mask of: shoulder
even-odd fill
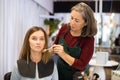
[[[51,59],[45,64],[49,66],[51,65],[52,67],[54,64],[54,63],[53,59]]]
[[[26,60],[24,59],[19,59],[18,61],[17,59],[17,64],[21,64],[26,63]]]
[[[49,76],[53,73],[54,69],[54,62],[51,58],[47,63],[43,63],[41,60],[38,64],[39,77],[41,78]]]
[[[44,70],[50,69],[52,71],[54,67],[54,63],[53,59],[50,59],[47,63],[43,63],[43,61],[40,61],[38,64],[41,69]]]
[[[55,44],[57,44],[59,40],[59,38],[63,36],[68,30],[68,24],[63,24],[59,30],[55,40],[54,43]]]
[[[13,69],[12,71],[10,80],[19,80],[21,76],[19,73],[18,67],[17,64],[16,64]]]
[[[64,32],[68,31],[69,27],[68,29],[68,24],[63,24],[60,29],[60,32]]]
[[[21,76],[22,75],[24,77],[29,77],[34,78],[35,76],[35,72],[34,74],[36,65],[34,62],[30,61],[29,62],[27,65],[27,61],[25,59],[21,59],[17,61],[18,70]],[[30,72],[31,72],[31,73],[30,74]]]
[[[92,36],[90,37],[82,37],[83,40],[88,41],[89,40],[90,41],[94,41],[94,37]]]
[[[28,65],[26,60],[24,59],[19,59],[21,60],[17,60],[17,65],[19,70],[20,69],[22,68],[23,69],[29,67],[26,65]],[[30,62],[28,63],[30,64],[34,64],[36,63]]]
[[[81,44],[86,45],[84,44],[90,45],[88,44],[92,45],[91,44],[93,45],[94,43],[94,37],[93,36],[91,37],[82,37],[81,40]]]

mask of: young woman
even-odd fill
[[[51,54],[47,52],[48,51],[43,52],[44,49],[48,48],[48,41],[46,32],[40,27],[35,26],[31,28],[30,28],[27,32],[25,36],[24,41],[20,54],[19,60],[17,62],[17,67],[16,65],[13,71],[12,70],[11,80],[58,80],[58,74],[56,66],[51,58]]]

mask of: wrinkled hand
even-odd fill
[[[61,45],[57,45],[55,44],[51,47],[53,47],[53,52],[59,55],[63,54],[64,52],[65,54],[64,47]]]

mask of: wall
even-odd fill
[[[22,45],[23,39],[25,34],[28,29],[29,28],[34,25],[44,27],[43,24],[43,18],[42,20],[39,16],[40,14],[44,14],[48,15],[50,13],[44,9],[34,1],[32,0],[0,0],[0,80],[3,80],[3,77],[6,72],[8,72],[12,70],[15,64],[17,59],[18,59],[19,53]]]

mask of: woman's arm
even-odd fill
[[[72,67],[80,70],[84,70],[85,68],[89,63],[89,62],[91,59],[94,52],[94,37],[90,37],[86,39],[85,37],[81,42],[81,50],[82,48],[81,54],[79,59],[75,59],[74,63],[73,63]]]
[[[52,47],[53,47],[53,51],[55,51],[52,53],[55,53],[60,56],[63,60],[71,66],[76,69],[83,70],[84,70],[86,66],[87,66],[89,62],[92,57],[94,49],[94,39],[92,36],[91,38],[87,38],[86,40],[86,38],[81,41],[82,48],[81,46],[82,51],[80,55],[80,57],[81,58],[77,59],[71,56],[65,52],[63,46],[54,44]]]

